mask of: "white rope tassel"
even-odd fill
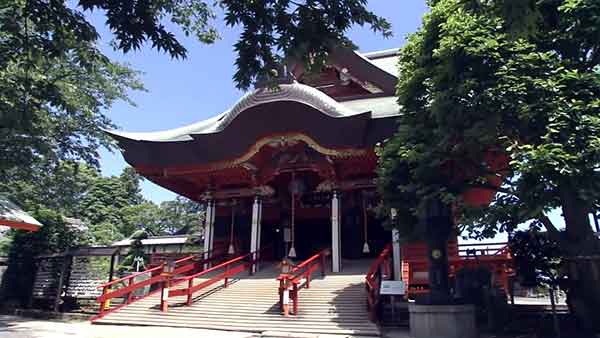
[[[366,203],[366,197],[363,192],[363,200],[362,198],[363,206],[363,214],[364,234],[364,243],[362,251],[364,254],[370,253],[370,250],[368,242],[368,224],[367,220],[368,220],[367,216]]]
[[[288,254],[288,257],[292,258],[296,258],[297,256],[295,248],[295,192],[292,192],[291,219],[291,247]]]
[[[234,243],[234,232],[235,212],[235,200],[233,200],[232,203],[232,215],[231,219],[230,238],[230,242],[228,250],[228,254],[234,254],[235,252]]]

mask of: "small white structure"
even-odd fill
[[[146,254],[161,253],[177,253],[186,252],[186,248],[190,246],[200,246],[196,244],[192,244],[188,242],[189,235],[182,235],[158,236],[153,236],[142,240],[142,244],[144,247],[144,251]],[[121,248],[130,247],[134,239],[125,239],[113,243],[111,246],[117,248]]]
[[[0,225],[31,231],[36,231],[43,225],[19,207],[14,203],[4,196],[0,195]]]

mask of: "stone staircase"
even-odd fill
[[[213,329],[262,333],[269,332],[352,335],[357,336],[381,336],[377,326],[368,320],[368,314],[366,310],[366,293],[364,283],[364,272],[366,268],[353,265],[355,272],[349,271],[338,274],[329,273],[323,278],[317,273],[309,289],[301,289],[299,300],[299,314],[284,318],[279,311],[277,289],[278,283],[275,279],[277,272],[275,266],[268,266],[254,276],[244,276],[234,281],[226,288],[222,288],[222,281],[216,286],[197,293],[192,306],[184,306],[185,297],[174,297],[169,300],[169,310],[166,314],[159,311],[159,294],[142,299],[92,322],[96,324],[112,324],[145,325]]]

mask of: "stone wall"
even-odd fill
[[[54,299],[56,296],[61,269],[64,259],[63,257],[48,257],[44,258],[38,259],[37,266],[37,271],[35,277],[32,293],[32,297],[35,299]]]
[[[65,294],[69,297],[80,299],[86,299],[95,298],[101,295],[102,290],[97,288],[99,285],[107,281],[110,268],[110,257],[102,256],[76,256],[72,258],[71,268]]]

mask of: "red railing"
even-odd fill
[[[165,272],[166,262],[146,270],[138,272],[103,284],[97,287],[102,289],[102,294],[96,300],[100,303],[99,314],[91,319],[94,320],[102,317],[109,313],[140,299],[144,298],[161,290],[153,290],[137,298],[133,297],[136,291],[149,286],[164,282],[166,278]],[[201,270],[204,264],[214,262],[224,258],[221,256],[202,258],[208,253],[204,252],[196,255],[192,255],[176,260],[174,263],[173,275],[184,274],[192,271]],[[116,298],[123,298],[123,303],[116,307],[110,308],[109,302]],[[145,275],[150,277],[141,281],[135,282],[136,278]]]
[[[298,311],[298,301],[300,288],[309,288],[312,277],[312,273],[316,270],[320,268],[322,277],[325,275],[325,259],[330,253],[330,249],[324,249],[297,265],[288,273],[282,273],[276,278],[279,282],[279,290],[278,288],[280,308],[283,310],[283,304],[284,292],[289,291],[289,299],[293,302],[292,313],[297,315]]]
[[[253,274],[253,266],[258,263],[263,255],[262,253],[271,247],[267,246],[256,252],[252,252],[229,260],[197,273],[183,277],[175,278],[168,278],[164,281],[161,296],[161,311],[168,312],[168,297],[186,296],[186,300],[185,304],[188,306],[192,305],[193,299],[193,294],[224,279],[223,287],[227,287],[229,283],[229,279],[244,271],[249,270],[250,274]],[[223,271],[198,284],[194,285],[195,279],[207,276],[209,274],[217,272],[218,271]],[[187,281],[187,288],[169,289],[173,286]]]
[[[485,266],[493,273],[496,285],[501,287],[509,294],[509,279],[514,273],[512,266],[512,257],[506,243],[474,243],[456,245],[456,250],[453,255],[449,249],[448,258],[450,277],[455,276],[457,272],[466,267],[473,266]],[[411,297],[415,295],[429,292],[428,268],[429,264],[426,254],[426,249],[425,245],[417,245],[414,244],[405,246],[402,250],[402,274],[407,286],[407,296]]]
[[[391,270],[390,266],[392,247],[389,242],[371,266],[365,278],[365,282],[367,293],[367,307],[369,312],[369,316],[372,321],[376,321],[378,311],[377,311],[379,304],[379,295],[381,280],[387,279],[391,279]]]

